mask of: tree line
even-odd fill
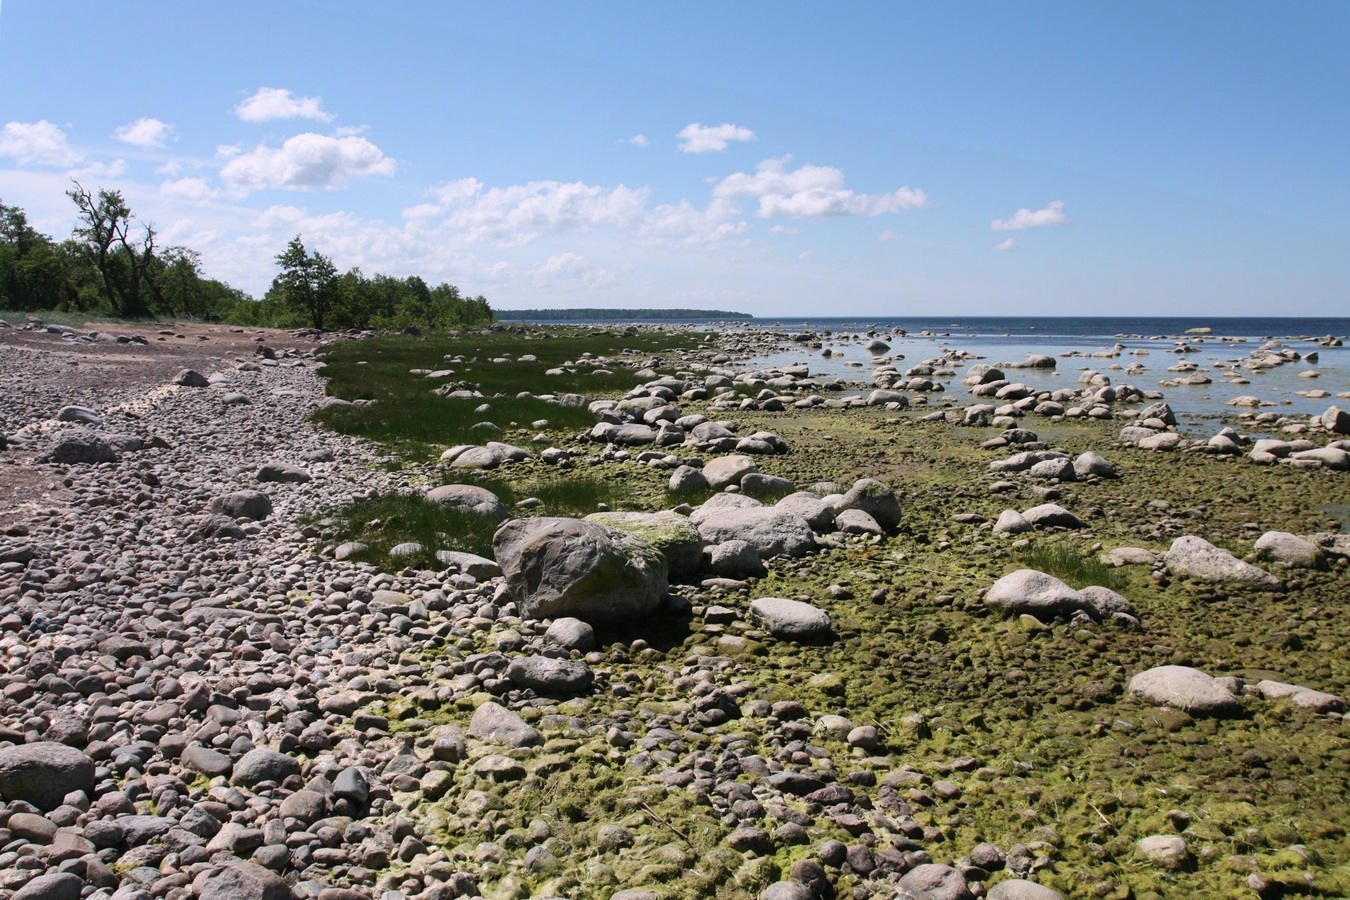
[[[187,319],[273,327],[440,329],[487,324],[495,318],[485,297],[464,297],[456,286],[443,283],[432,289],[420,277],[366,276],[356,267],[340,275],[330,258],[306,248],[298,234],[275,259],[280,270],[265,295],[258,300],[224,282],[203,276],[199,252],[179,245],[163,246],[153,225],[139,222],[119,190],[89,190],[75,181],[67,194],[77,209],[77,222],[69,238],[59,242],[31,227],[24,209],[0,203],[0,309],[33,313],[47,311],[82,313],[132,320]]]
[[[679,308],[638,309],[634,308],[561,308],[557,309],[534,309],[500,310],[496,313],[498,319],[516,321],[602,321],[606,322],[623,321],[693,320],[699,321],[714,320],[749,320],[754,318],[751,314],[731,311]]]

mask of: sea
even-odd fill
[[[1181,419],[1210,427],[1215,419],[1236,419],[1240,413],[1272,411],[1283,414],[1320,414],[1333,404],[1350,409],[1350,318],[1344,317],[841,317],[681,321],[718,330],[757,329],[789,333],[814,332],[825,346],[815,350],[799,345],[748,361],[754,369],[806,362],[813,375],[867,381],[875,359],[855,336],[879,335],[891,348],[887,355],[901,371],[953,349],[977,356],[956,368],[957,377],[946,379],[947,391],[966,401],[970,396],[960,382],[970,364],[1019,362],[1036,353],[1056,358],[1056,369],[1008,369],[1004,375],[1038,390],[1077,386],[1082,371],[1099,371],[1114,383],[1161,391]],[[1290,349],[1307,358],[1271,369],[1251,371],[1242,367],[1242,360],[1266,345]],[[1189,375],[1190,368],[1212,379],[1208,385],[1163,385]],[[1230,404],[1240,397],[1256,397],[1262,405],[1254,410]],[[1235,383],[1235,375],[1249,383]]]

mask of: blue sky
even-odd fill
[[[40,230],[62,239],[74,224],[69,183],[119,189],[162,239],[201,251],[205,273],[261,296],[277,271],[273,258],[296,233],[344,268],[449,282],[500,307],[714,307],[771,317],[825,315],[1346,315],[1350,302],[1350,5],[1338,3],[806,3],[392,2],[0,0],[0,202],[23,207]]]

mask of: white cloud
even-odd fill
[[[524,243],[543,233],[608,226],[626,226],[637,222],[643,214],[650,192],[647,188],[633,190],[621,184],[611,189],[579,182],[536,181],[520,185],[486,189],[477,179],[470,178],[448,183],[432,192],[445,215],[445,225],[464,229],[474,240],[494,240],[512,244]],[[428,215],[425,207],[414,207],[411,211],[424,218]]]
[[[660,205],[647,214],[639,230],[639,236],[649,242],[659,244],[700,245],[716,244],[743,233],[749,228],[749,223],[739,218],[740,210],[733,202],[723,199],[715,199],[702,211],[686,201],[675,204]]]
[[[233,155],[221,170],[221,179],[240,192],[268,188],[287,188],[300,189],[345,187],[352,175],[392,175],[396,167],[395,160],[384,155],[377,146],[365,138],[352,136],[336,138],[312,133],[304,133],[288,138],[279,149],[260,145],[250,152]]]
[[[897,232],[891,229],[887,229],[879,234],[877,238],[878,243],[886,243],[902,239],[901,235]]]
[[[9,121],[0,132],[0,155],[12,157],[21,165],[71,166],[80,162],[82,158],[80,154],[68,146],[65,133],[56,125],[44,119],[34,123]]]
[[[1015,238],[1010,237],[993,246],[992,250],[999,251],[1009,251],[1016,250],[1020,247]]]
[[[928,201],[923,190],[903,187],[886,194],[858,194],[845,187],[844,173],[840,169],[807,164],[793,171],[787,168],[790,157],[762,161],[754,174],[736,173],[728,176],[714,187],[714,197],[756,197],[760,203],[759,215],[763,217],[805,218],[809,217],[855,215],[873,216],[926,206]]]
[[[322,97],[297,97],[287,89],[263,87],[235,107],[234,114],[245,121],[260,122],[279,119],[300,118],[323,122],[329,122],[335,117],[322,109]]]
[[[680,140],[679,149],[685,153],[719,152],[725,150],[731,141],[746,142],[757,140],[755,133],[750,129],[726,123],[715,126],[705,126],[698,123],[690,123],[676,135]]]
[[[125,174],[127,169],[126,161],[122,159],[114,159],[109,162],[91,161],[77,168],[71,170],[67,173],[71,178],[98,179],[114,179],[119,178]]]
[[[800,233],[801,229],[796,227],[783,225],[775,225],[770,228],[770,233],[793,235]]]
[[[205,179],[193,177],[186,177],[163,182],[159,189],[162,196],[185,199],[190,201],[199,202],[215,197],[217,193]]]
[[[643,134],[637,134],[629,138],[625,142],[631,145],[642,148],[648,147],[650,143],[649,139]]]
[[[142,117],[134,122],[121,126],[114,131],[113,136],[116,140],[145,149],[154,149],[164,147],[168,139],[173,136],[174,131],[173,127],[156,118]]]
[[[1009,219],[995,220],[991,223],[991,231],[1016,231],[1062,224],[1066,221],[1063,209],[1064,205],[1063,201],[1051,201],[1045,209],[1033,211],[1026,208],[1018,209]]]
[[[617,275],[613,272],[593,264],[583,255],[572,252],[566,252],[551,257],[534,269],[533,274],[550,280],[561,279],[579,282],[584,285],[595,287],[609,286],[617,282]]]

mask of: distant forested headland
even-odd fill
[[[608,308],[572,308],[568,309],[540,309],[496,310],[496,316],[502,321],[647,321],[670,320],[750,320],[754,318],[751,314],[731,311],[680,308],[640,309]]]

